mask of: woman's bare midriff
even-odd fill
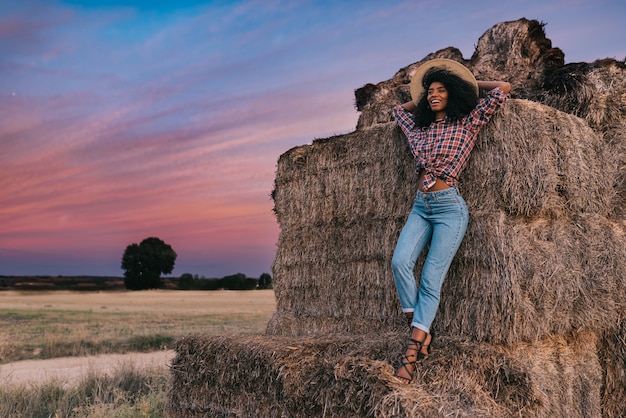
[[[438,191],[450,188],[452,187],[445,182],[445,181],[440,178],[436,178],[436,181],[434,185],[430,188],[426,190],[423,190],[422,184],[425,173],[426,172],[422,171],[420,173],[418,185],[419,183],[419,190],[423,192],[431,192]]]

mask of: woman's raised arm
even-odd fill
[[[478,87],[482,89],[489,90],[499,87],[501,90],[508,94],[509,93],[511,88],[510,83],[502,81],[483,81],[477,80]]]

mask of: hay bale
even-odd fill
[[[610,177],[603,174],[617,169],[611,153],[606,152],[605,143],[579,118],[527,100],[512,100],[480,135],[471,161],[462,178],[462,192],[469,206],[471,220],[466,238],[444,284],[442,329],[479,340],[512,342],[583,327],[602,331],[616,312],[623,312],[626,298],[624,238],[619,225],[605,218],[611,211],[615,191]],[[329,332],[357,332],[392,329],[402,323],[390,266],[395,243],[410,208],[416,188],[413,164],[404,136],[393,122],[292,149],[279,159],[274,192],[275,210],[281,229],[273,272],[277,309],[266,330],[270,335],[313,335]],[[609,270],[596,261],[607,259]],[[607,256],[606,249],[614,249],[614,257]],[[581,228],[595,233],[583,234]]]
[[[560,110],[579,116],[587,122],[589,126],[601,135],[616,161],[618,168],[618,173],[613,177],[609,172],[606,177],[614,181],[614,187],[617,193],[613,201],[613,216],[626,220],[626,93],[626,62],[620,62],[613,59],[602,59],[590,64],[586,63],[569,64],[547,73],[542,90],[536,94],[535,100],[539,101]]]
[[[281,229],[277,252],[273,267],[273,284],[278,303],[277,310],[267,329],[272,334],[303,335],[329,331],[350,332],[359,329],[369,329],[371,321],[387,323],[397,321],[398,303],[394,292],[389,291],[391,272],[389,261],[398,235],[410,207],[417,181],[412,167],[407,142],[392,123],[330,140],[316,141],[311,145],[293,149],[282,155],[279,161],[274,191],[275,211]],[[299,324],[298,331],[292,328]]]
[[[334,374],[337,361],[346,355],[359,357],[354,353],[355,341],[353,336],[319,338],[315,339],[274,338],[249,336],[221,337],[192,337],[179,340],[176,347],[177,355],[172,364],[172,389],[169,394],[168,413],[171,417],[254,417],[343,416],[366,416],[372,402],[389,390],[379,380],[377,371],[390,348],[384,345],[364,344],[364,349],[359,355],[368,356],[368,366],[376,370],[369,373],[373,382],[360,381],[358,385],[349,382],[339,386]],[[336,391],[344,391],[343,398]]]
[[[605,131],[617,125],[624,119],[626,108],[626,97],[623,93],[626,89],[626,62],[613,59],[603,59],[590,63],[575,63],[562,66],[546,73],[542,88],[536,96],[536,100],[563,111],[583,118],[595,131]]]
[[[567,338],[553,336],[538,342],[508,347],[484,344],[478,345],[456,338],[443,338],[437,341],[436,349],[428,360],[420,364],[419,381],[407,386],[394,382],[392,375],[405,336],[393,333],[382,334],[338,335],[313,338],[257,337],[190,337],[177,341],[177,355],[172,364],[172,384],[168,396],[168,415],[172,417],[343,417],[347,416],[376,417],[412,416],[505,417],[516,416],[539,417],[565,416],[572,417],[600,417],[599,407],[601,372],[595,352],[594,335],[583,333]]]
[[[612,212],[615,193],[612,180],[617,174],[617,162],[601,138],[581,119],[555,109],[526,100],[511,100],[481,132],[466,171],[462,175],[460,188],[471,212],[477,210],[502,210],[516,216],[557,218],[582,213],[594,213],[606,216]]]
[[[470,67],[477,78],[485,80],[506,80],[511,83],[513,96],[519,98],[526,98],[542,87],[544,73],[564,65],[564,53],[558,48],[553,48],[550,39],[546,38],[544,28],[545,24],[537,21],[523,18],[516,21],[499,23],[488,30],[479,38],[476,48],[470,62]]]
[[[514,343],[521,340],[532,340],[551,334],[566,334],[578,328],[597,331],[616,330],[617,319],[626,315],[626,229],[623,224],[590,213],[556,219],[511,217],[502,212],[473,211],[470,218],[470,227],[443,285],[441,302],[434,326],[447,334],[460,335],[479,341]]]
[[[355,132],[291,149],[280,157],[273,194],[276,216],[281,228],[273,273],[277,307],[264,337],[188,337],[177,342],[167,409],[171,417],[430,416],[484,417],[625,416],[626,394],[626,64],[611,60],[563,66],[563,53],[546,38],[542,23],[522,19],[496,25],[481,37],[471,61],[464,60],[458,48],[446,48],[404,68],[388,81],[367,85],[355,92],[357,108],[362,112]],[[438,332],[434,355],[420,366],[418,383],[406,386],[394,383],[392,375],[405,341],[407,325],[398,304],[390,266],[395,243],[418,187],[405,137],[391,120],[391,106],[409,100],[408,84],[413,73],[425,59],[448,58],[467,64],[479,78],[510,80],[515,98],[480,133],[473,156],[461,180],[461,188],[470,209],[470,227],[444,284],[440,309],[433,326]]]
[[[297,147],[285,153],[279,158],[273,193],[274,211],[281,227],[320,226],[339,221],[348,222],[404,216],[411,199],[411,186],[418,184],[410,160],[408,144],[394,124],[387,124],[363,131],[357,131],[343,136],[314,141],[312,145]]]

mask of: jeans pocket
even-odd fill
[[[443,192],[433,194],[433,199],[435,203],[445,205],[454,205],[458,204],[461,199],[460,195],[458,193],[455,189],[448,189]]]
[[[464,218],[468,217],[468,213],[467,206],[464,200],[460,194],[455,190],[451,190],[444,193],[434,196],[434,200],[431,208],[442,213],[446,213],[451,214],[456,213],[460,216]]]

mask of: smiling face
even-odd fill
[[[445,117],[448,97],[448,92],[445,86],[441,82],[435,81],[430,84],[427,93],[427,100],[429,105],[431,109],[436,115],[436,119],[440,119]]]

